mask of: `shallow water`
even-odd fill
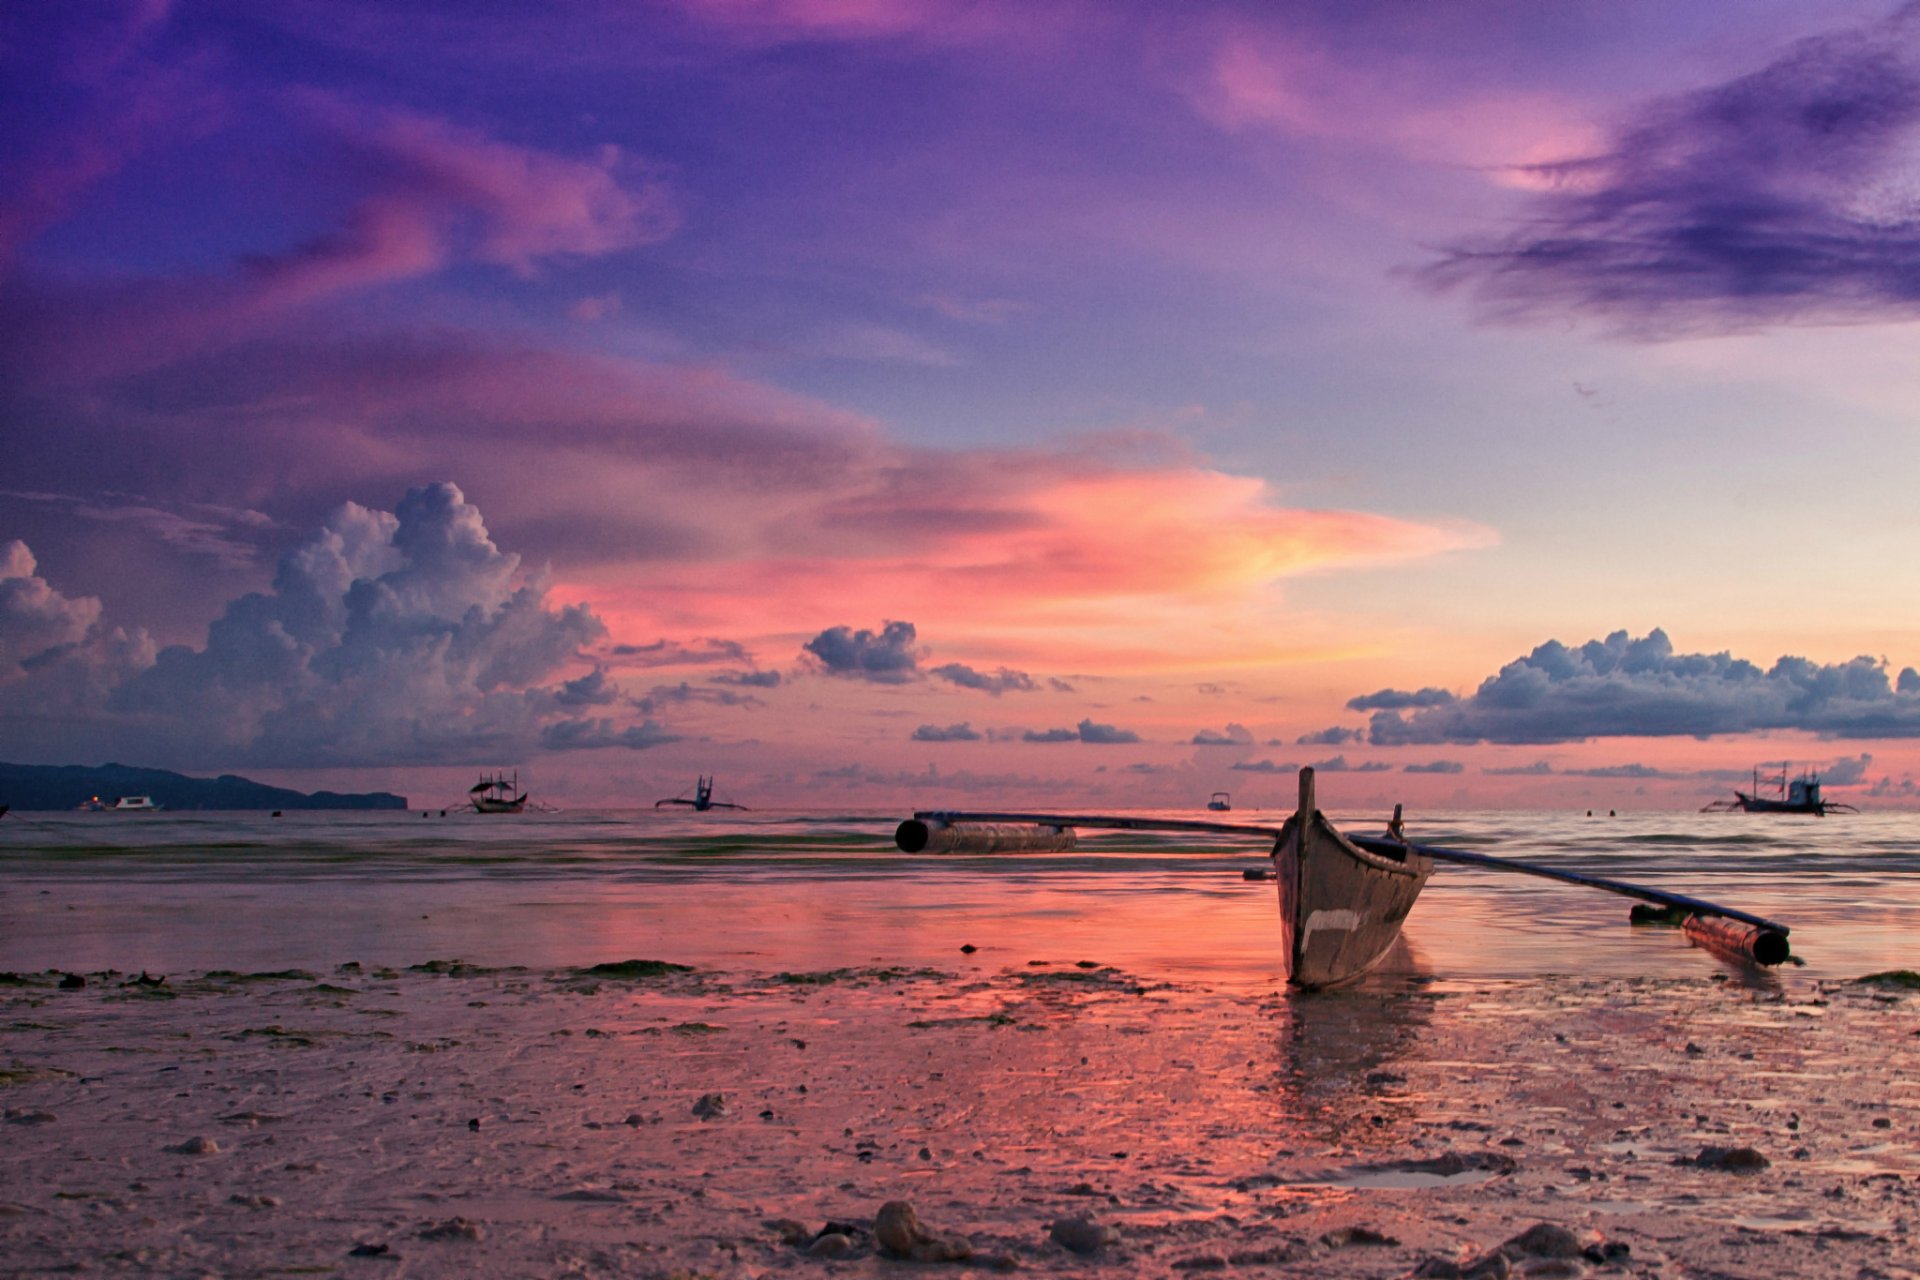
[[[413,963],[430,957],[546,967],[639,956],[703,965],[765,969],[957,962],[963,944],[985,965],[1090,959],[1145,974],[1264,989],[1280,982],[1274,886],[1241,875],[1268,862],[1258,839],[1084,832],[1075,852],[974,857],[900,855],[891,840],[898,813],[681,813],[586,811],[492,817],[406,813],[11,814],[0,820],[0,970],[170,970]],[[1609,818],[1572,813],[1451,813],[1410,825],[1412,838],[1688,893],[1788,923],[1800,975],[1841,978],[1911,965],[1911,940],[1920,924],[1920,814],[1868,814],[1821,819],[1735,814],[1648,813]],[[1542,974],[1691,977],[1721,967],[1675,930],[1627,924],[1627,899],[1532,878],[1443,864],[1407,923],[1401,966],[1450,980],[1516,979]],[[1378,815],[1333,815],[1361,834],[1378,829]],[[1234,813],[1235,822],[1279,824],[1285,813]]]

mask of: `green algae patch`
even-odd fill
[[[684,1036],[703,1036],[724,1032],[726,1028],[702,1022],[685,1022],[674,1025],[668,1029],[671,1033]]]
[[[407,972],[461,978],[481,977],[509,973],[521,973],[526,971],[523,966],[491,967],[476,965],[456,959],[452,960],[435,960],[409,966]]]
[[[992,1013],[988,1014],[934,1019],[925,1019],[912,1021],[906,1024],[910,1029],[928,1029],[974,1025],[981,1025],[993,1028],[1015,1025],[1017,1019],[1004,1013]]]
[[[16,1062],[7,1066],[0,1066],[0,1088],[39,1081],[73,1077],[75,1073],[59,1068],[36,1067]]]
[[[245,973],[225,969],[210,971],[203,975],[203,981],[223,983],[282,981],[299,981],[312,982],[318,980],[318,975],[304,970],[294,969]]]
[[[651,959],[630,959],[622,961],[601,963],[584,968],[576,968],[572,972],[578,978],[635,981],[655,979],[695,971],[692,966]]]
[[[1083,965],[1073,970],[1049,970],[1015,974],[1015,981],[1029,988],[1082,989],[1094,989],[1140,995],[1150,989],[1118,970],[1107,966],[1088,968]]]
[[[1907,990],[1920,990],[1920,972],[1904,969],[1881,972],[1864,976],[1854,980],[1859,984],[1893,988]]]
[[[820,971],[791,972],[787,971],[775,973],[771,980],[777,984],[795,986],[823,986],[841,982],[875,982],[882,983],[921,980],[946,980],[953,975],[930,968],[874,967],[870,968],[844,968]]]

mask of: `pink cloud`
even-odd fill
[[[1383,57],[1362,65],[1319,42],[1312,33],[1233,25],[1221,29],[1187,90],[1199,113],[1219,126],[1233,130],[1268,129],[1294,136],[1384,146],[1421,160],[1489,168],[1502,183],[1523,184],[1533,181],[1522,167],[1589,152],[1602,137],[1584,104],[1549,91],[1493,86],[1438,75],[1433,64]]]
[[[248,269],[278,299],[296,300],[427,273],[454,261],[488,262],[530,275],[540,260],[558,256],[594,256],[664,239],[677,227],[678,216],[662,183],[645,177],[631,186],[621,180],[622,155],[610,146],[590,159],[569,158],[509,143],[440,120],[408,112],[368,109],[330,95],[295,94],[294,105],[330,139],[343,183],[366,185],[338,229],[287,252],[250,259]]]

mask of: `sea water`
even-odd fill
[[[1268,867],[1268,846],[1257,838],[1083,831],[1075,851],[985,856],[903,855],[892,844],[899,813],[578,811],[498,815],[415,810],[377,813],[12,813],[0,819],[0,971],[325,970],[348,961],[395,967],[441,960],[540,968],[639,958],[756,972],[957,964],[1014,966],[1090,962],[1172,980],[1269,989],[1281,980],[1275,885],[1245,875]],[[1920,926],[1920,814],[1878,813],[1817,818],[1741,814],[1469,812],[1424,819],[1411,838],[1702,897],[1789,925],[1795,962],[1783,972],[1828,979],[1917,967],[1913,941]],[[1541,974],[1674,977],[1727,969],[1672,928],[1629,925],[1629,899],[1530,877],[1442,863],[1409,918],[1395,967],[1450,980],[1522,979]],[[1344,830],[1374,834],[1379,817],[1332,813]],[[1234,822],[1279,824],[1285,814],[1233,814]]]

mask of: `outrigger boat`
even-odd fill
[[[1824,800],[1821,795],[1821,781],[1818,775],[1806,770],[1790,784],[1784,764],[1780,773],[1763,779],[1772,787],[1774,795],[1761,795],[1762,779],[1756,766],[1753,772],[1752,793],[1735,790],[1735,799],[1716,801],[1703,807],[1702,812],[1732,812],[1801,814],[1824,817],[1827,813],[1858,812],[1856,807],[1846,803]]]
[[[484,775],[469,791],[469,798],[476,812],[484,814],[515,814],[523,812],[529,803],[529,794],[519,791],[516,772],[511,778],[504,774]]]
[[[706,811],[714,809],[746,810],[746,806],[736,804],[713,801],[712,796],[714,784],[714,777],[697,775],[697,779],[694,798],[676,797],[656,801],[655,808],[676,805],[687,806],[697,811]]]
[[[1768,967],[1788,959],[1787,925],[1680,894],[1489,855],[1416,843],[1405,838],[1398,806],[1382,838],[1341,833],[1317,808],[1312,768],[1300,771],[1298,810],[1279,827],[1207,821],[1123,816],[921,811],[896,829],[896,845],[906,853],[981,853],[1067,850],[1075,847],[1078,827],[1256,836],[1271,840],[1287,981],[1303,989],[1333,988],[1364,976],[1388,954],[1437,862],[1451,862],[1534,875],[1641,899],[1661,909],[1648,915],[1636,908],[1634,919],[1681,924],[1692,941],[1729,959]]]

